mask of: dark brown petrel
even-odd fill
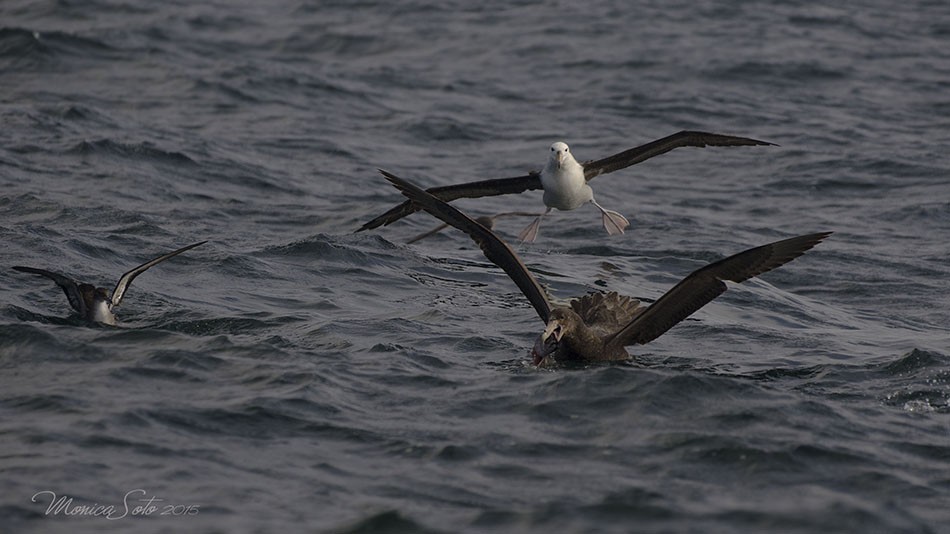
[[[740,282],[778,267],[796,258],[829,236],[831,232],[816,233],[795,237],[756,247],[712,263],[693,272],[652,304],[644,307],[635,299],[613,292],[591,294],[572,300],[569,307],[553,306],[542,288],[511,248],[491,231],[433,195],[383,170],[382,174],[411,201],[446,223],[468,234],[480,247],[488,259],[506,272],[528,299],[546,326],[531,352],[536,365],[545,366],[557,363],[624,360],[630,358],[624,346],[649,343],[727,290],[725,281]]]

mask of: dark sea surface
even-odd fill
[[[800,1],[397,2],[2,0],[0,18],[0,532],[442,532],[950,532],[950,5],[943,1],[862,1],[839,7]],[[779,147],[683,148],[591,182],[599,201],[632,221],[626,235],[608,238],[593,207],[551,214],[535,244],[514,247],[557,299],[608,289],[652,301],[692,270],[728,254],[793,235],[833,229],[834,236],[787,266],[735,287],[651,344],[633,348],[631,363],[548,370],[533,369],[528,352],[544,326],[515,286],[463,234],[450,230],[411,246],[404,242],[437,222],[421,213],[377,231],[353,231],[403,198],[376,173],[381,167],[426,186],[518,175],[543,167],[551,142],[566,141],[580,160],[600,158],[684,129],[743,135],[778,143]],[[47,268],[107,287],[135,264],[205,238],[211,241],[137,277],[118,311],[119,327],[91,326],[71,314],[62,291],[46,279],[11,270],[13,264]],[[473,216],[512,210],[543,211],[540,192],[457,202]],[[113,506],[112,519],[47,512],[54,493],[78,506]],[[495,230],[512,242],[528,219],[502,219]]]

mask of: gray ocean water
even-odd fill
[[[0,512],[2,532],[916,532],[950,532],[950,7],[945,2],[868,0],[838,7],[803,1],[379,2],[67,0],[3,0],[0,7]],[[551,214],[535,244],[514,247],[556,298],[609,289],[651,301],[695,268],[743,249],[797,234],[833,230],[834,236],[789,265],[732,289],[635,355],[629,364],[548,370],[532,369],[528,353],[543,325],[515,286],[462,234],[448,231],[412,246],[404,241],[436,224],[422,213],[376,231],[353,233],[361,224],[402,199],[375,170],[382,167],[427,187],[521,174],[544,165],[551,142],[565,140],[580,160],[603,157],[687,128],[774,141],[780,147],[682,148],[592,182],[598,201],[632,221],[625,236],[607,237],[593,208]],[[12,265],[40,266],[110,288],[122,272],[165,252],[207,238],[208,242],[137,277],[118,311],[120,327],[89,326],[71,314],[63,294],[51,281],[11,270]],[[539,192],[457,202],[472,215],[543,208]],[[496,230],[512,242],[527,219],[504,219]],[[49,504],[64,497],[73,503],[58,513]]]

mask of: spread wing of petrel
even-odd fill
[[[634,344],[645,344],[657,338],[678,323],[726,291],[727,287],[724,281],[741,282],[776,268],[798,257],[829,236],[833,232],[822,232],[790,238],[747,250],[710,264],[695,271],[682,280],[651,305],[620,331],[606,339],[606,344],[621,347]]]
[[[508,275],[522,291],[543,321],[547,322],[552,308],[550,301],[538,282],[510,247],[483,225],[473,220],[456,209],[414,185],[386,171],[380,170],[388,181],[434,216],[469,235],[479,246],[487,258],[505,271]]]
[[[122,275],[116,285],[111,298],[113,306],[118,306],[132,281],[138,276],[151,267],[186,251],[206,243],[208,241],[202,241],[176,250],[149,261],[143,264],[138,266]]]
[[[588,161],[583,164],[585,177],[588,182],[599,175],[613,172],[642,162],[680,147],[735,146],[776,146],[772,143],[743,137],[695,131],[681,131],[674,134],[602,159]],[[520,193],[530,190],[542,189],[539,171],[532,171],[526,175],[508,178],[486,180],[431,188],[427,191],[441,200],[448,202],[461,198],[473,198]],[[357,231],[363,231],[387,225],[418,210],[411,201],[406,201],[363,225]]]
[[[42,269],[20,266],[14,266],[13,269],[22,272],[40,275],[48,278],[54,281],[64,292],[68,300],[71,307],[77,312],[83,316],[87,316],[87,308],[85,304],[85,300],[79,288],[80,283],[64,275]]]

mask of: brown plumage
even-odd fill
[[[613,172],[642,162],[680,147],[776,146],[772,143],[743,137],[696,131],[681,131],[674,134],[602,159],[589,161],[582,163],[585,178],[588,182],[599,175]],[[532,171],[526,175],[509,178],[493,179],[431,188],[427,191],[447,203],[462,198],[472,198],[521,193],[526,191],[543,189],[539,171]],[[406,201],[359,227],[358,232],[388,225],[419,210],[411,201]]]
[[[610,361],[630,358],[624,346],[648,343],[726,291],[725,281],[740,282],[778,267],[796,258],[829,236],[831,232],[814,233],[782,240],[747,250],[712,263],[691,273],[648,307],[641,306],[638,301],[614,292],[588,295],[572,300],[569,307],[554,307],[537,281],[509,246],[488,229],[437,197],[385,171],[380,172],[412,202],[444,222],[466,233],[480,246],[487,258],[505,271],[526,296],[546,326],[532,350],[535,365],[548,365],[558,362],[583,361]]]

